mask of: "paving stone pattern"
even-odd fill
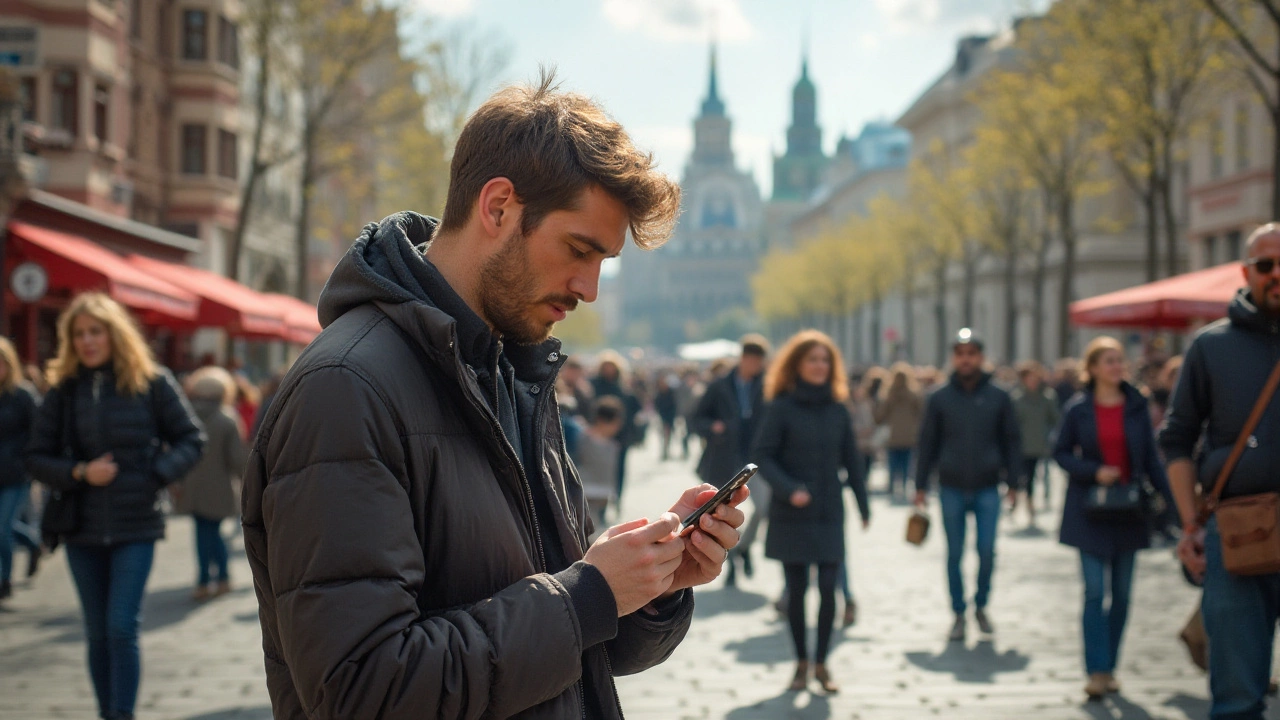
[[[944,641],[951,618],[946,593],[940,520],[924,548],[911,547],[902,540],[908,511],[880,497],[873,501],[873,525],[866,534],[849,525],[849,568],[859,606],[859,624],[839,633],[829,661],[842,690],[838,695],[783,692],[794,669],[790,639],[771,604],[782,590],[781,569],[756,551],[756,575],[727,590],[719,580],[698,592],[696,620],[686,640],[667,663],[641,675],[617,679],[628,718],[728,718],[732,720],[802,718],[983,718],[1174,720],[1207,718],[1206,678],[1189,662],[1175,635],[1198,597],[1182,580],[1169,550],[1148,551],[1140,557],[1129,630],[1119,673],[1125,692],[1103,703],[1084,703],[1079,623],[1081,589],[1077,555],[1056,543],[1056,519],[1044,516],[1045,533],[1026,533],[1023,520],[1002,519],[995,584],[990,612],[997,633],[990,639],[972,635],[964,645]],[[186,518],[173,518],[166,541],[159,544],[145,607],[142,642],[144,669],[138,712],[139,720],[265,720],[271,716],[264,681],[256,603],[239,538],[233,540],[233,594],[200,605],[189,600],[194,573],[192,525]],[[61,551],[48,561],[33,583],[18,585],[14,598],[0,606],[0,720],[43,720],[97,717],[84,662],[84,645],[77,602]],[[654,448],[632,452],[631,475],[621,513],[626,517],[659,514],[694,478],[689,461],[659,462]],[[810,623],[816,619],[816,597],[810,597]],[[971,580],[977,564],[972,556],[966,573]]]

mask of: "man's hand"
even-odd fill
[[[800,489],[793,492],[789,499],[792,505],[797,508],[803,508],[808,506],[812,500],[811,494],[806,489]]]
[[[1185,531],[1176,548],[1177,555],[1192,577],[1198,582],[1202,581],[1205,575],[1206,565],[1204,540],[1205,534],[1203,529],[1198,529],[1189,532]]]
[[[745,486],[736,490],[727,503],[719,506],[713,513],[702,516],[697,526],[686,539],[682,560],[671,585],[665,594],[669,595],[686,588],[705,584],[718,577],[729,550],[736,546],[740,538],[739,528],[745,522],[745,514],[737,507],[749,497],[749,489]],[[716,489],[709,484],[704,484],[685,491],[670,511],[683,518],[690,515],[714,496]]]
[[[643,518],[609,528],[588,549],[584,560],[596,567],[605,578],[613,593],[619,617],[633,613],[670,590],[676,571],[681,566],[687,542],[675,534],[680,524],[680,517],[669,511],[653,522]]]
[[[727,428],[726,424],[722,421],[717,420],[712,423],[710,427],[713,434],[720,435],[725,433]]]
[[[915,495],[914,502],[915,507],[922,509],[927,505],[927,493],[923,490],[918,490]]]

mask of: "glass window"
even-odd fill
[[[95,137],[104,142],[109,141],[110,88],[104,84],[96,84],[94,92],[94,129]]]
[[[1217,240],[1216,236],[1208,236],[1203,239],[1203,255],[1205,267],[1209,267],[1218,264],[1217,257]]]
[[[203,10],[184,10],[183,15],[183,37],[182,55],[183,59],[192,60],[207,60],[207,12]]]
[[[1242,234],[1240,230],[1235,230],[1226,234],[1225,239],[1225,251],[1226,255],[1220,262],[1230,262],[1242,259],[1243,255],[1242,246]]]
[[[184,174],[203,175],[206,171],[206,129],[204,125],[188,124],[182,126],[182,138],[181,169]]]
[[[1223,123],[1220,117],[1214,117],[1211,123],[1209,136],[1210,142],[1210,179],[1219,179],[1224,173],[1224,132]]]
[[[233,68],[239,69],[238,26],[225,17],[219,17],[219,38],[218,57],[219,61]]]
[[[235,180],[238,176],[237,134],[221,129],[218,132],[218,175]]]
[[[59,69],[54,72],[52,78],[50,118],[49,123],[51,127],[68,132],[73,136],[77,135],[78,115],[78,73],[72,69]]]

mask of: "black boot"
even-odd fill
[[[736,587],[736,564],[734,558],[734,554],[730,553],[726,560],[727,571],[725,575],[725,587],[730,588]]]
[[[744,550],[740,554],[742,561],[744,575],[748,578],[753,578],[753,567],[749,550]]]
[[[43,554],[43,548],[38,545],[29,551],[27,568],[26,573],[26,578],[31,578],[37,573],[40,561]]]
[[[10,581],[0,582],[0,600],[8,599],[12,594],[12,587]]]

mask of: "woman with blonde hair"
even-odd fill
[[[56,492],[54,502],[67,511],[59,513],[59,528],[44,527],[49,543],[65,542],[67,559],[83,610],[90,675],[102,718],[132,718],[139,686],[141,665],[138,634],[142,602],[154,555],[154,543],[164,536],[165,523],[157,494],[192,468],[200,457],[204,436],[172,374],[156,362],[143,336],[125,309],[105,294],[87,293],[76,297],[58,319],[58,353],[48,366],[50,389],[36,417],[27,461],[33,476]]]
[[[1114,338],[1103,336],[1092,341],[1086,349],[1080,376],[1084,388],[1064,410],[1053,457],[1069,476],[1059,540],[1079,550],[1084,584],[1084,604],[1082,620],[1087,697],[1097,700],[1120,689],[1114,675],[1128,613],[1136,553],[1150,545],[1150,527],[1140,513],[1126,518],[1091,516],[1085,500],[1097,487],[1149,482],[1172,503],[1166,472],[1158,454],[1146,397],[1128,382],[1123,346]]]
[[[29,497],[30,483],[25,461],[25,454],[36,409],[35,397],[22,385],[22,368],[13,344],[6,338],[0,336],[0,600],[8,598],[12,592],[13,545],[16,537],[21,537],[29,550],[28,576],[34,573],[39,561],[40,553],[39,540],[32,529],[25,526],[19,527],[17,521]]]
[[[891,379],[887,385],[882,386],[875,412],[875,423],[888,427],[888,433],[885,445],[889,475],[889,488],[892,499],[906,501],[908,497],[906,486],[911,467],[912,454],[917,444],[924,410],[924,401],[913,368],[904,362],[894,363],[890,371]]]
[[[798,664],[790,689],[797,691],[806,688],[810,666],[806,646],[805,601],[811,566],[817,565],[820,602],[814,676],[828,694],[839,691],[825,664],[835,619],[835,594],[839,566],[844,558],[844,506],[840,470],[846,472],[846,481],[855,494],[865,530],[870,517],[862,465],[850,415],[844,404],[850,394],[839,350],[827,335],[808,329],[789,339],[768,371],[765,382],[765,397],[771,401],[763,416],[752,454],[773,490],[765,555],[783,562],[787,586],[787,611]]]
[[[180,483],[175,484],[175,512],[193,516],[198,579],[192,598],[198,602],[230,592],[229,563],[227,545],[220,532],[223,520],[237,516],[240,508],[237,486],[247,461],[247,447],[242,438],[244,433],[235,405],[238,397],[238,383],[228,371],[215,366],[206,366],[195,371],[186,381],[187,394],[206,432],[206,444],[201,459]]]

